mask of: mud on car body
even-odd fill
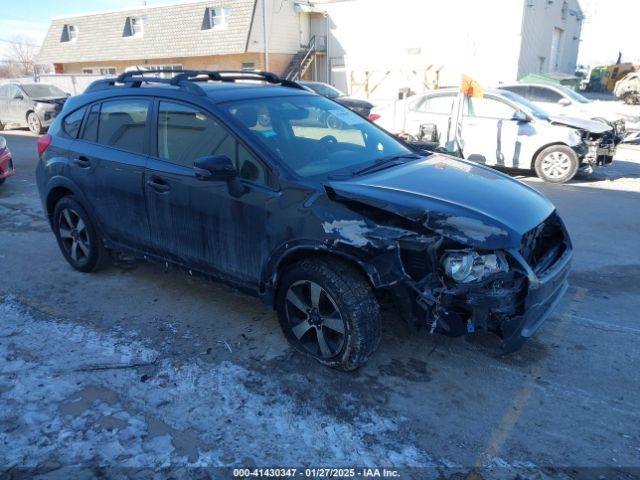
[[[394,301],[403,319],[432,333],[463,335],[486,329],[501,336],[505,352],[516,350],[544,321],[566,290],[572,247],[566,231],[552,204],[533,189],[499,172],[442,154],[420,156],[364,118],[331,101],[269,73],[185,71],[170,80],[142,78],[134,72],[94,84],[84,95],[69,100],[49,131],[38,143],[41,160],[37,168],[38,189],[63,255],[76,270],[92,271],[108,263],[109,251],[119,251],[177,265],[230,283],[274,306],[285,335],[296,348],[324,364],[346,370],[356,369],[375,351],[380,339],[380,303]],[[333,127],[319,120],[328,113],[341,119]]]

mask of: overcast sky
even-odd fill
[[[578,63],[582,64],[597,63],[607,63],[615,61],[619,50],[623,52],[623,60],[640,62],[640,42],[638,38],[638,24],[640,20],[640,0],[579,0],[587,17],[583,30]],[[133,6],[170,3],[164,0],[82,0],[53,1],[49,0],[23,0],[13,1],[3,0],[2,14],[0,20],[0,40],[10,40],[17,35],[24,35],[30,37],[34,43],[40,43],[46,33],[51,17]]]

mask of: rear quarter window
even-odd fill
[[[83,107],[66,116],[63,121],[62,128],[66,135],[74,139],[78,137],[84,116],[87,108]]]

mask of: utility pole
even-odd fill
[[[269,72],[268,42],[267,21],[267,15],[266,17],[267,9],[266,4],[268,0],[262,0],[262,6],[263,28],[263,35],[264,57],[264,70]]]

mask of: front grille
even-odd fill
[[[555,211],[542,223],[525,234],[522,239],[521,250],[520,252],[529,265],[537,274],[542,273],[557,261],[563,254],[566,248],[566,242],[564,229],[560,220]]]

